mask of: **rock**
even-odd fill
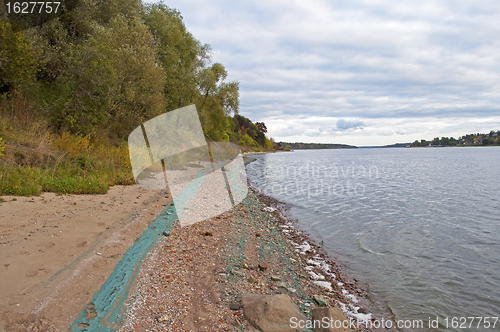
[[[254,278],[249,278],[248,281],[250,283],[256,283],[256,279]]]
[[[267,264],[259,264],[259,266],[260,270],[264,271],[265,270],[269,267],[268,266]]]
[[[359,308],[358,311],[358,313],[367,314],[369,313],[367,309],[365,308]]]
[[[256,237],[260,237],[261,235],[261,233],[256,233]]]
[[[282,279],[278,276],[271,276],[271,280],[276,281],[281,281]]]
[[[348,328],[343,327],[345,326],[349,327],[350,322],[344,315],[340,308],[314,308],[312,312],[311,318],[314,325],[314,321],[324,322],[324,317],[328,317],[328,324],[320,324],[320,326],[313,327],[313,332],[350,332],[352,329]],[[356,323],[354,320],[354,325]]]
[[[323,306],[326,307],[327,305],[327,303],[323,296],[314,295],[314,297],[313,297],[315,301],[319,306]]]
[[[231,303],[229,306],[231,310],[239,310],[241,309],[241,305],[238,303]]]
[[[299,328],[294,329],[290,327],[291,319],[294,318],[298,321],[305,319],[297,306],[292,302],[290,297],[285,294],[271,295],[242,294],[241,299],[243,306],[243,311],[245,319],[255,328],[264,332],[277,332],[300,331]]]
[[[169,316],[165,314],[166,315],[163,315],[157,318],[157,321],[160,323],[166,322],[170,320],[170,317]]]

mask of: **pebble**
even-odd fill
[[[239,310],[241,309],[241,305],[238,303],[231,303],[229,306],[231,310]]]
[[[316,295],[313,296],[315,297],[313,297],[316,303],[320,306],[326,306],[328,305],[324,297]]]
[[[163,315],[159,317],[158,316],[158,320],[157,318],[158,322],[163,323],[161,322],[166,322],[170,320],[170,317],[169,316],[165,314],[166,315]]]

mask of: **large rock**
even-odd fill
[[[254,327],[259,330],[265,332],[279,332],[302,331],[302,329],[289,327],[294,320],[296,322],[301,320],[305,321],[305,318],[297,306],[292,302],[290,297],[286,294],[270,295],[242,294],[241,299],[245,319]]]
[[[349,328],[351,321],[345,317],[341,309],[339,308],[326,308],[316,308],[312,310],[312,316],[313,332],[349,332],[353,329]],[[313,324],[316,322],[316,325]]]

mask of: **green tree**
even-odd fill
[[[165,96],[167,99],[167,109],[171,110],[195,103],[198,98],[199,94],[197,87],[198,79],[197,75],[199,71],[209,59],[209,53],[210,49],[208,45],[203,45],[192,36],[187,30],[182,21],[182,17],[179,11],[170,8],[160,1],[160,3],[145,4],[143,12],[144,21],[153,37],[156,44],[157,59],[164,69],[165,80],[164,89]]]
[[[128,19],[119,13],[115,18],[111,19],[107,28],[96,33],[96,37],[102,45],[107,45],[110,50],[111,64],[114,74],[113,90],[108,90],[112,99],[107,112],[112,118],[111,129],[119,136],[125,136],[139,124],[164,112],[166,107],[166,100],[163,93],[165,81],[164,67],[156,65],[156,58],[155,45],[148,29],[138,18]]]
[[[204,130],[212,139],[217,140],[221,139],[221,134],[226,133],[230,131],[230,124],[227,120],[227,116],[232,113],[237,115],[239,104],[239,82],[223,82],[228,75],[223,65],[219,63],[216,63],[211,66],[200,71],[198,87],[201,94],[196,104]]]
[[[30,84],[36,73],[36,61],[37,55],[30,42],[25,36],[23,31],[14,31],[12,25],[0,19],[0,94],[8,93],[22,88]]]

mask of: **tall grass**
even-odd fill
[[[27,196],[38,195],[42,192],[46,192],[82,194],[95,194],[106,193],[110,186],[132,184],[134,183],[129,160],[128,149],[124,141],[118,144],[110,142],[106,137],[90,136],[83,137],[66,133],[57,136],[51,132],[47,122],[43,117],[43,113],[20,94],[15,94],[8,99],[4,98],[0,99],[0,135],[5,143],[4,155],[0,157],[0,195],[14,195]]]

